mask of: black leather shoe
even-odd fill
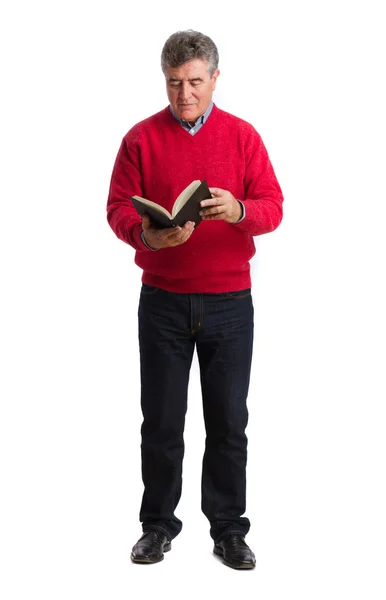
[[[136,563],[150,564],[159,562],[164,559],[164,552],[171,550],[171,543],[163,533],[154,530],[145,532],[134,546],[131,555],[131,560]]]
[[[255,567],[256,561],[254,554],[246,543],[244,537],[232,534],[226,537],[219,542],[215,544],[213,552],[222,558],[225,565],[237,569],[251,569]]]

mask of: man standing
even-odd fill
[[[107,208],[108,222],[117,236],[135,249],[135,262],[143,270],[139,309],[139,339],[141,374],[142,439],[141,448],[144,491],[140,512],[143,534],[133,548],[131,558],[134,563],[153,563],[162,560],[183,525],[174,513],[181,495],[184,443],[183,436],[190,368],[195,347],[199,361],[206,439],[202,470],[202,509],[208,520],[215,553],[231,568],[246,569],[255,567],[255,556],[244,540],[251,524],[244,514],[246,506],[247,404],[253,341],[253,311],[249,262],[255,252],[253,237],[273,231],[281,223],[283,195],[261,138],[250,124],[218,108],[211,100],[219,73],[217,48],[211,39],[199,32],[188,30],[171,35],[162,49],[161,64],[165,77],[169,106],[136,125],[124,136],[113,170]],[[141,221],[129,198],[138,195],[153,200],[171,211],[174,200],[187,185],[198,179],[208,181],[212,198],[201,202],[202,221],[196,229],[189,221],[183,227],[156,229],[146,215]]]

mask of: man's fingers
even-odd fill
[[[188,240],[194,229],[194,222],[188,222],[182,227],[178,226],[161,229],[154,228],[149,217],[145,214],[142,218],[143,230],[149,232],[148,235],[153,237],[148,241],[149,245],[152,245],[152,239],[157,243],[153,243],[154,247],[164,248],[179,245],[184,243]]]
[[[183,228],[181,228],[181,229],[175,240],[176,245],[182,244],[186,242],[190,237],[192,234],[194,230],[194,223],[188,223],[190,224],[185,224]]]
[[[220,194],[222,190],[221,190],[218,188],[209,188],[209,190],[212,196],[216,196],[220,195]]]
[[[162,230],[162,235],[166,238],[171,238],[177,235],[181,230],[181,228],[179,227],[171,227]]]
[[[178,226],[173,228],[169,228],[163,231],[168,232],[164,234],[168,237],[176,237],[178,239],[185,236],[187,232],[189,236],[190,235],[194,228],[194,223],[192,222],[186,222],[183,227]]]
[[[208,207],[207,209],[200,211],[200,215],[201,215],[203,219],[208,219],[212,217],[212,218],[225,212],[226,212],[226,208],[225,205],[220,205],[216,206]]]

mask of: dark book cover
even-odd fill
[[[196,227],[202,220],[202,219],[198,212],[201,210],[200,203],[202,200],[211,198],[211,196],[206,180],[203,180],[198,188],[193,193],[185,204],[176,215],[174,219],[170,219],[164,214],[146,205],[134,198],[130,197],[139,215],[148,214],[156,228],[165,228],[169,227],[182,226],[188,221],[194,222]]]

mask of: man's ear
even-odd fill
[[[219,75],[220,75],[220,71],[218,68],[213,75],[212,77],[213,83],[213,87],[212,89],[214,90],[216,86],[216,82]]]

